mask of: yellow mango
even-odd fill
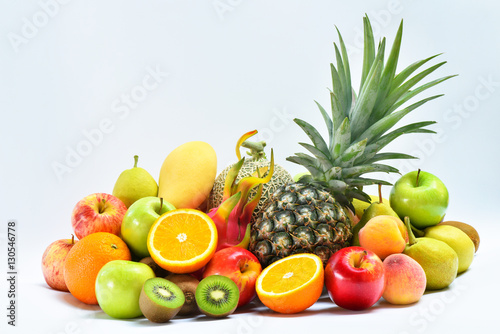
[[[162,197],[166,201],[172,204],[177,208],[191,208],[196,209],[206,200],[210,193],[214,183],[217,171],[217,159],[215,151],[212,146],[205,142],[199,141],[192,141],[181,145],[172,151],[165,159],[160,171],[158,197]]]

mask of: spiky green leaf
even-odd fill
[[[328,151],[328,147],[327,145],[317,130],[310,124],[302,120],[296,118],[295,120],[294,118],[295,123],[299,125],[302,129],[309,137],[316,148],[317,148],[321,151],[326,152]]]
[[[391,166],[380,164],[364,164],[366,165],[361,165],[348,168],[342,168],[342,177],[346,179],[355,177],[359,176],[363,174],[375,172],[397,173],[398,169]]]
[[[363,63],[361,80],[360,89],[364,86],[366,78],[367,78],[373,63],[375,56],[375,45],[373,33],[371,25],[369,20],[367,16],[363,17],[364,33],[364,44]]]
[[[331,153],[334,160],[338,158],[349,146],[351,142],[351,135],[349,119],[346,117],[339,128],[335,131],[334,138],[334,142],[331,148]]]
[[[413,104],[403,109],[386,116],[376,122],[367,129],[359,138],[365,138],[368,142],[372,142],[381,136],[396,124],[400,120],[406,115],[413,110],[417,108],[427,102],[443,95],[436,95],[424,99]]]

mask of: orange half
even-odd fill
[[[168,212],[160,216],[153,225],[148,233],[147,246],[151,256],[156,263],[164,269],[174,273],[190,273],[200,269],[207,264],[215,252],[217,244],[217,229],[212,219],[204,213],[195,209],[176,209]]]
[[[263,270],[256,283],[256,291],[262,303],[274,311],[281,313],[295,313],[303,311],[313,305],[319,298],[322,292],[324,283],[324,270],[322,262],[320,258],[313,254],[304,253],[292,255],[275,262]]]

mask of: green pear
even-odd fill
[[[436,239],[444,242],[450,246],[458,254],[458,274],[459,274],[467,270],[473,261],[475,250],[474,244],[467,234],[458,228],[450,225],[440,225],[431,227],[425,229],[425,237]]]
[[[457,276],[459,263],[458,256],[456,252],[446,243],[437,239],[426,237],[415,238],[410,225],[409,218],[405,216],[405,222],[409,235],[409,241],[403,253],[411,257],[421,265],[425,273],[427,282],[426,287],[427,290],[437,290],[445,288],[451,284]]]
[[[112,194],[123,202],[128,208],[138,199],[149,196],[157,196],[158,192],[158,185],[154,178],[144,169],[137,166],[138,160],[138,156],[134,155],[134,167],[124,171],[120,174],[114,186]]]
[[[355,246],[359,246],[359,238],[358,233],[366,224],[370,219],[376,216],[385,215],[393,216],[399,218],[395,211],[392,209],[387,201],[384,202],[382,197],[381,190],[381,185],[379,185],[379,200],[371,203],[366,209],[363,214],[361,219],[354,227],[352,232],[353,234],[351,245]]]

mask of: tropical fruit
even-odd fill
[[[163,323],[168,321],[175,316],[179,312],[185,301],[184,293],[177,285],[161,277],[156,277],[146,280],[141,291],[139,299],[139,307],[145,317],[152,322],[159,323]]]
[[[322,292],[324,283],[324,268],[321,260],[317,255],[304,253],[292,255],[275,262],[263,270],[256,283],[256,288],[257,294],[262,303],[274,311],[281,313],[298,313],[312,306],[319,298]]]
[[[189,208],[196,209],[206,201],[214,184],[217,170],[217,159],[215,151],[212,146],[205,142],[199,141],[192,141],[180,145],[167,155],[163,163],[160,171],[158,196],[178,208]]]
[[[301,177],[297,183],[284,185],[274,192],[256,223],[252,225],[250,249],[259,259],[264,267],[276,260],[290,254],[301,252],[311,252],[320,255],[324,263],[335,250],[349,245],[351,237],[351,220],[346,212],[346,208],[354,209],[351,202],[355,198],[370,202],[370,197],[361,190],[363,186],[375,184],[391,184],[386,181],[362,177],[365,173],[376,172],[397,173],[396,168],[378,162],[383,160],[415,158],[403,153],[379,153],[384,147],[402,134],[413,133],[433,133],[425,127],[436,122],[428,121],[412,123],[390,131],[393,126],[409,112],[440,95],[431,96],[400,109],[402,105],[421,92],[451,77],[447,76],[415,87],[418,82],[445,63],[440,63],[412,76],[415,71],[436,56],[413,63],[397,74],[396,70],[402,35],[401,23],[386,64],[384,60],[386,39],[384,37],[376,50],[371,24],[366,16],[364,22],[364,56],[360,89],[358,94],[353,93],[346,47],[339,32],[340,50],[335,43],[337,66],[331,65],[333,88],[330,95],[332,109],[330,114],[321,105],[317,104],[326,125],[328,138],[322,138],[319,131],[310,124],[300,119],[294,120],[311,139],[312,144],[299,143],[312,154],[298,153],[286,159],[305,167],[311,173]]]
[[[95,284],[97,276],[101,268],[107,263],[113,260],[131,260],[131,254],[126,244],[116,235],[106,232],[98,232],[89,235],[83,238],[73,246],[66,258],[64,268],[64,276],[66,284],[71,294],[79,300],[87,304],[98,304],[95,289]]]
[[[226,276],[218,275],[211,275],[201,280],[197,287],[195,295],[196,302],[201,312],[210,317],[219,318],[225,317],[231,314],[236,310],[239,298],[239,290],[235,282]]]
[[[152,226],[147,238],[147,247],[154,262],[164,269],[173,273],[190,273],[200,269],[207,264],[215,252],[217,244],[217,232],[215,224],[209,216],[199,210],[193,209],[176,209],[168,212],[160,216]]]
[[[249,157],[245,157],[244,161],[234,182],[239,182],[244,178],[250,176],[259,176],[257,171],[262,172],[261,177],[266,177],[269,172],[270,161],[267,158],[264,151],[266,144],[264,141],[254,142],[247,140],[252,136],[258,133],[256,129],[247,133],[238,140],[236,147],[237,162],[242,159],[240,151],[240,146],[249,149],[248,153]],[[251,222],[255,222],[265,206],[270,195],[281,186],[288,183],[292,183],[293,179],[291,175],[285,168],[278,164],[274,164],[274,171],[271,178],[267,183],[263,184],[261,197],[256,206],[252,215]],[[209,197],[207,208],[209,210],[217,207],[223,202],[225,183],[228,175],[235,164],[231,164],[222,171],[217,177]],[[250,199],[254,198],[258,192],[255,187],[249,194]]]

